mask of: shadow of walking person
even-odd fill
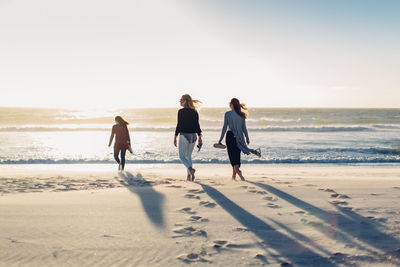
[[[329,212],[308,203],[272,186],[257,182],[247,181],[249,183],[264,189],[280,198],[318,218],[325,223],[326,227],[333,229],[335,234],[331,235],[331,237],[340,242],[347,242],[361,249],[380,257],[384,257],[383,252],[387,253],[391,250],[400,246],[400,241],[394,237],[384,233],[378,229],[376,225],[372,223],[366,218],[350,210],[344,210],[343,208],[337,207],[339,211],[337,212]],[[320,231],[326,233],[328,231]]]
[[[164,195],[154,190],[150,182],[145,180],[141,174],[139,173],[135,176],[128,172],[120,172],[119,177],[123,180],[118,180],[121,184],[128,188],[131,192],[137,194],[141,201],[142,206],[148,217],[153,224],[159,228],[165,228],[165,224],[163,211],[164,199]]]
[[[293,264],[297,265],[297,264],[309,266],[336,266],[328,258],[324,257],[311,249],[305,246],[296,240],[274,228],[259,218],[250,213],[235,203],[213,187],[200,183],[204,191],[222,207],[226,211],[250,231],[263,241],[263,247],[269,254],[279,262],[283,262],[285,260],[289,261]],[[318,251],[324,251],[321,247]]]

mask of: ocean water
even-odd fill
[[[127,163],[179,163],[177,148],[172,145],[176,120],[177,108],[152,109],[96,110],[75,110],[16,108],[0,108],[0,164],[48,164],[113,163],[112,148],[107,147],[114,116],[121,115],[131,122],[130,129],[134,153],[127,155]],[[277,163],[310,164],[314,163],[345,164],[369,163],[373,164],[390,163],[400,163],[400,109],[310,109],[258,108],[249,110],[249,116],[247,123],[252,148],[262,148],[262,157],[242,155],[242,162],[266,164]],[[201,151],[193,153],[194,163],[229,163],[226,151],[211,147],[219,139],[225,108],[204,108],[200,111],[200,122],[203,132],[204,145]]]

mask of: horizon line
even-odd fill
[[[154,107],[118,107],[114,108],[110,107],[88,107],[90,108],[84,107],[49,107],[27,106],[0,106],[1,109],[8,108],[13,109],[11,108],[19,109],[17,108],[24,109],[22,108],[29,109],[47,109],[70,110],[99,110],[103,109],[106,110],[129,109],[165,109],[169,108],[173,109],[182,107],[178,106],[174,106]],[[377,106],[373,107],[359,106],[336,106],[322,107],[314,106],[316,107],[308,106],[291,106],[293,107],[287,106],[245,106],[249,109],[257,108],[272,109],[400,109],[400,107],[383,107]],[[197,109],[208,108],[229,108],[226,106],[205,106],[203,107],[201,106]]]

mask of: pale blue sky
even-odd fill
[[[170,0],[114,1],[76,0],[64,1],[42,0],[7,0],[0,3],[0,106],[79,107],[100,108],[177,106],[180,95],[187,92],[202,100],[205,106],[225,106],[231,97],[237,97],[251,106],[278,107],[400,107],[400,1],[338,0],[333,1],[237,0]]]

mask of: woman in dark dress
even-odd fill
[[[131,151],[131,144],[129,132],[127,125],[129,125],[129,123],[119,116],[116,116],[115,119],[116,124],[114,125],[113,125],[111,134],[108,147],[109,146],[110,147],[112,143],[115,134],[114,153],[114,157],[116,161],[119,165],[118,170],[123,171],[124,171],[125,163],[125,159],[126,151],[127,149]],[[119,158],[119,153],[121,156],[121,161]]]
[[[228,152],[229,159],[233,169],[232,178],[234,181],[238,174],[241,180],[245,180],[240,169],[241,163],[240,154],[242,152],[247,155],[251,153],[261,157],[261,151],[259,148],[255,150],[248,147],[250,141],[247,129],[246,124],[247,113],[245,112],[247,109],[244,104],[240,103],[239,99],[232,98],[230,102],[230,107],[231,111],[226,112],[224,118],[224,123],[220,138],[218,142],[221,146],[221,142],[226,132],[226,144]]]
[[[202,132],[200,128],[199,121],[199,116],[196,110],[196,105],[201,102],[198,100],[193,100],[191,96],[185,93],[180,100],[180,104],[183,108],[178,111],[178,119],[174,139],[174,145],[177,146],[178,142],[178,134],[179,136],[179,156],[182,162],[187,169],[187,180],[192,182],[195,178],[195,170],[192,166],[192,161],[191,156],[197,139],[198,137],[198,148],[200,149],[202,145]]]

